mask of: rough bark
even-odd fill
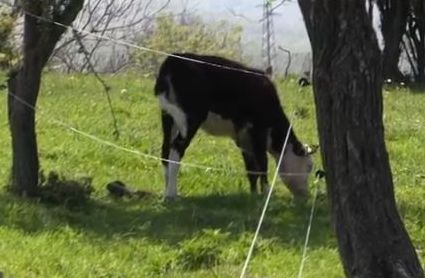
[[[33,196],[37,195],[38,187],[38,176],[39,166],[35,125],[35,108],[40,85],[42,70],[49,58],[57,42],[66,29],[64,28],[36,18],[35,16],[42,16],[67,25],[72,23],[82,6],[84,0],[75,0],[64,3],[48,4],[44,1],[25,1],[22,8],[26,12],[24,20],[23,53],[23,59],[20,67],[10,73],[8,82],[9,92],[8,102],[9,116],[9,122],[12,140],[12,163],[10,188],[15,194],[26,196]]]
[[[314,68],[313,81],[320,141],[323,163],[326,172],[328,194],[341,257],[346,277],[376,278],[407,277],[424,277],[424,273],[408,235],[397,210],[394,194],[391,170],[384,140],[381,57],[375,33],[367,15],[364,1],[352,0],[299,0],[312,46]]]
[[[406,30],[407,17],[409,13],[409,0],[377,0],[376,2],[380,12],[381,24],[381,28],[384,44],[384,48],[382,53],[383,61],[383,76],[386,80],[388,78],[394,81],[405,81],[405,78],[399,68],[399,63],[403,36]]]

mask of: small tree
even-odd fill
[[[213,24],[204,23],[200,18],[192,16],[191,18],[185,15],[184,22],[179,22],[174,19],[173,15],[164,15],[157,18],[156,25],[152,32],[145,37],[141,39],[142,45],[146,47],[171,53],[174,52],[196,52],[204,54],[212,54],[242,60],[242,50],[241,41],[243,29],[239,26],[230,25],[227,21],[223,21]],[[163,58],[157,54],[143,51],[138,51],[133,55],[141,69],[147,73],[151,73],[156,72]]]
[[[35,196],[38,192],[38,179],[39,165],[35,127],[35,110],[31,107],[35,107],[40,86],[42,71],[58,41],[66,29],[37,17],[41,17],[67,25],[71,24],[82,7],[84,0],[28,0],[20,1],[24,14],[23,56],[21,65],[10,73],[8,82],[9,92],[8,102],[9,122],[12,140],[12,165],[10,189],[18,195],[29,196]]]

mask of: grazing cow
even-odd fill
[[[263,191],[268,190],[267,169],[267,151],[278,161],[290,124],[281,107],[276,90],[273,84],[263,71],[246,67],[236,62],[216,56],[204,56],[192,54],[175,54],[186,59],[169,56],[161,66],[155,87],[155,94],[159,101],[162,111],[163,142],[162,149],[162,159],[180,162],[196,131],[201,128],[211,135],[231,137],[241,150],[252,192],[256,194],[258,177]],[[282,179],[295,197],[308,197],[308,187],[307,183],[308,175],[312,169],[312,162],[310,154],[297,138],[295,134],[291,129],[288,143],[279,172]],[[164,165],[166,184],[165,199],[174,199],[177,195],[177,179],[179,164],[165,161]],[[284,175],[290,172],[294,175]],[[201,63],[192,60],[202,61]]]

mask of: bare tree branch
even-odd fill
[[[136,38],[140,38],[140,34],[147,33],[152,27],[156,15],[164,10],[169,5],[170,0],[155,1],[153,0],[124,0],[120,1],[110,0],[87,0],[80,15],[73,25],[76,29],[110,37],[120,40],[133,40]],[[53,64],[61,64],[68,71],[72,71],[83,72],[88,70],[88,64],[84,53],[80,51],[80,45],[76,40],[74,35],[68,34],[56,48],[53,57]],[[93,67],[98,71],[110,71],[108,59],[97,59],[101,56],[106,54],[101,52],[106,48],[110,48],[110,42],[98,38],[94,38],[80,33],[79,38],[87,51],[89,59]],[[127,47],[122,47],[115,50],[129,56],[131,52]],[[68,59],[72,59],[74,61],[63,63]],[[121,65],[113,68],[123,68]],[[68,53],[74,54],[69,57]]]
[[[288,75],[289,69],[291,64],[292,58],[291,52],[290,51],[286,49],[281,46],[277,47],[282,51],[286,53],[287,53],[288,57],[288,62],[285,68],[285,71],[284,73],[285,79]]]
[[[273,13],[276,9],[283,5],[287,0],[282,0],[282,1],[278,3],[278,4],[271,8],[271,12]]]
[[[113,122],[114,129],[113,134],[116,140],[118,139],[120,135],[117,122],[116,116],[112,105],[112,101],[110,95],[110,91],[111,87],[104,81],[96,71],[94,67],[91,62],[91,59],[90,54],[85,47],[80,38],[78,33],[75,31],[73,31],[73,34],[77,43],[78,43],[81,48],[82,53],[85,55],[86,61],[89,69],[103,87],[107,99],[111,114]]]
[[[256,22],[253,20],[241,13],[236,12],[233,8],[229,7],[226,7],[226,9],[232,16],[241,18],[250,23]]]

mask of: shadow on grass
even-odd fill
[[[158,196],[151,196],[145,199],[113,200],[108,197],[96,197],[87,205],[74,212],[63,207],[45,205],[32,201],[17,199],[6,194],[0,195],[0,212],[3,216],[0,220],[0,226],[21,230],[27,233],[60,232],[61,227],[69,226],[89,236],[99,237],[107,239],[147,238],[154,241],[163,242],[173,245],[183,240],[189,239],[196,233],[205,229],[219,229],[224,232],[228,232],[233,239],[248,233],[254,233],[263,205],[264,197],[241,193],[228,195],[193,196],[182,198],[174,203],[166,203]],[[294,203],[288,196],[274,196],[271,202],[261,232],[261,237],[273,239],[284,245],[302,246],[304,241],[312,202],[301,204]],[[310,247],[331,246],[336,246],[330,228],[327,204],[325,196],[321,195],[318,199],[311,235]]]
[[[409,88],[412,93],[419,94],[424,94],[425,92],[425,83],[413,83],[409,85]]]

